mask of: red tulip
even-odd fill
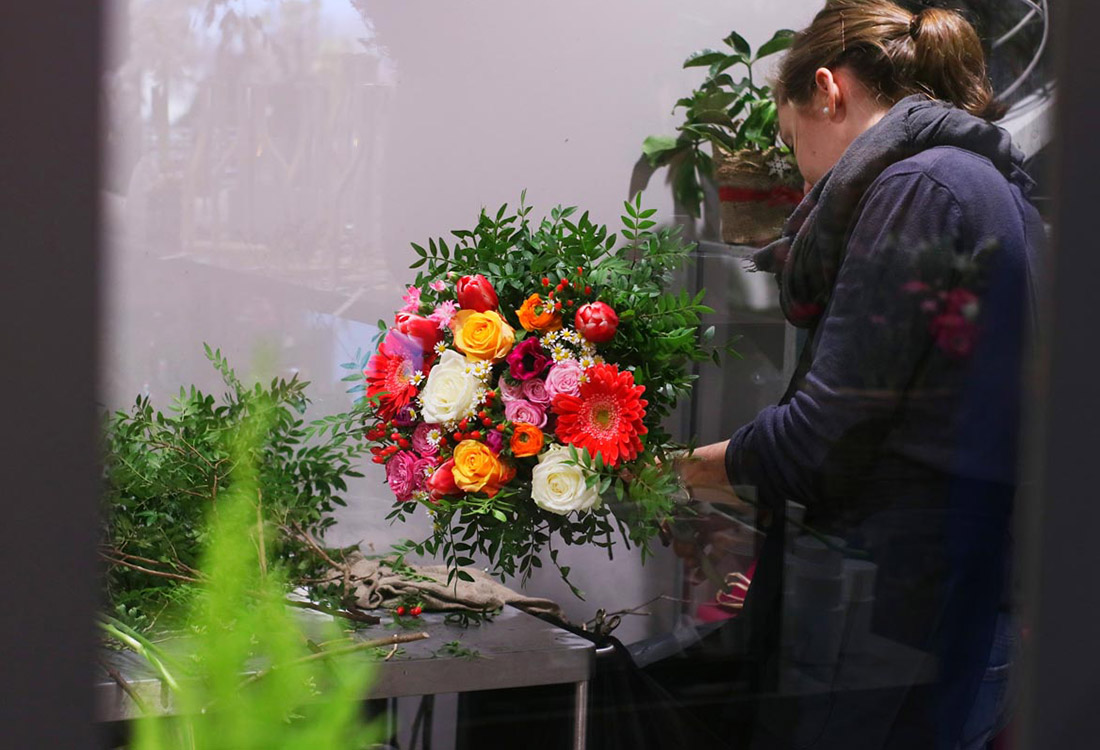
[[[490,283],[481,273],[473,276],[464,276],[459,279],[456,285],[457,300],[462,309],[470,309],[479,312],[484,312],[498,309],[498,296]]]
[[[619,320],[617,313],[606,303],[598,301],[586,304],[579,308],[575,317],[575,328],[589,341],[595,343],[604,343],[612,339],[616,332]]]
[[[442,338],[442,333],[437,323],[422,316],[413,313],[399,312],[395,318],[397,331],[407,336],[418,344],[426,356],[430,356],[435,346]]]
[[[438,467],[427,481],[427,487],[433,500],[437,500],[445,496],[462,494],[462,490],[456,485],[453,475],[454,461],[453,457]]]

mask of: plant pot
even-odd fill
[[[768,163],[778,155],[773,151],[742,150],[734,153],[715,152],[715,180],[718,188],[720,203],[722,241],[732,244],[761,246],[779,237],[784,223],[803,196],[797,171],[792,169],[786,177],[777,176],[769,170]]]

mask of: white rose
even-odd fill
[[[465,416],[475,404],[478,391],[483,385],[476,376],[467,372],[467,362],[466,357],[453,350],[446,350],[429,374],[426,383],[420,394],[422,417],[425,422],[440,424],[458,420]]]
[[[532,498],[537,505],[546,511],[560,515],[565,515],[573,511],[588,511],[600,504],[600,498],[595,486],[590,488],[586,486],[587,471],[579,465],[566,463],[571,460],[569,451],[565,446],[556,445],[551,447],[539,456],[539,463],[532,469]]]

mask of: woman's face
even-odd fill
[[[840,158],[848,144],[840,142],[839,134],[829,117],[822,111],[823,107],[810,104],[800,106],[787,102],[778,107],[778,116],[781,140],[793,151],[799,170],[805,181],[807,190],[815,184]]]
[[[880,119],[888,109],[874,100],[867,90],[847,68],[842,66],[835,71],[825,68],[818,69],[815,76],[815,88],[809,102],[798,104],[788,101],[778,107],[778,119],[781,139],[792,150],[808,190],[834,166],[854,139]]]

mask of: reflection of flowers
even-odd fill
[[[946,312],[933,318],[930,325],[930,330],[938,347],[949,356],[956,358],[963,358],[969,355],[973,351],[977,338],[978,328],[976,324],[966,318],[962,313]]]

